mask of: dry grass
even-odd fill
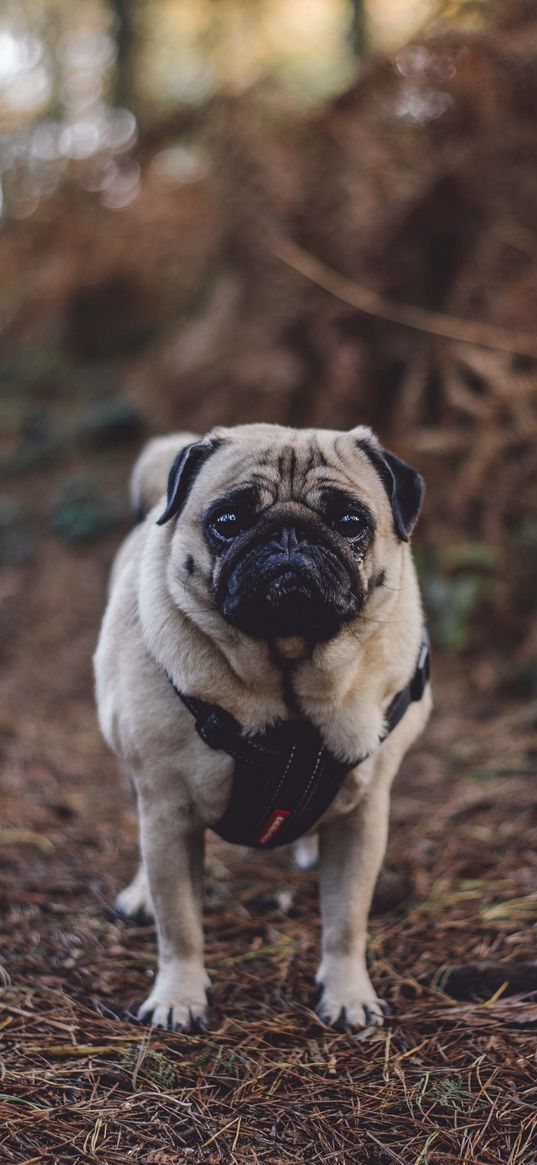
[[[59,613],[53,630],[41,620],[43,593],[63,593],[62,551],[45,563],[9,679],[3,728],[4,828],[0,835],[5,901],[1,920],[6,977],[1,1009],[0,1160],[10,1163],[100,1162],[175,1165],[185,1162],[289,1163],[366,1162],[376,1165],[467,1162],[473,1165],[529,1165],[537,1156],[537,1098],[534,942],[537,830],[530,764],[535,748],[535,723],[527,709],[484,710],[459,672],[437,660],[439,710],[426,739],[408,761],[396,793],[390,850],[376,897],[369,947],[373,981],[393,1010],[386,1028],[364,1039],[327,1029],[313,1012],[315,960],[319,934],[315,874],[294,872],[286,855],[253,855],[215,843],[209,850],[206,959],[215,985],[211,1031],[190,1037],[142,1029],[130,1017],[155,970],[154,928],[124,923],[115,917],[110,902],[135,862],[135,826],[128,799],[95,730],[86,663],[99,594],[83,587],[89,556],[69,560],[76,611]],[[476,997],[456,1000],[448,995],[450,966],[485,961]],[[65,671],[51,672],[41,651],[34,654],[29,675],[24,636],[55,646]],[[75,646],[65,641],[75,615],[81,630]],[[498,963],[505,965],[505,981],[498,982]]]

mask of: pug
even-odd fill
[[[212,827],[229,840],[269,848],[296,840],[302,865],[310,863],[318,843],[322,930],[318,1014],[327,1025],[380,1026],[384,1013],[366,968],[366,932],[371,899],[387,841],[390,787],[404,755],[425,725],[431,708],[423,614],[409,540],[419,514],[424,488],[420,474],[384,448],[365,425],[347,432],[248,424],[214,430],[202,437],[182,432],[150,442],[135,466],[132,479],[133,504],[141,520],[120,549],[113,568],[108,603],[95,656],[96,696],[101,730],[135,785],[139,815],[142,863],[132,884],[118,896],[117,907],[124,915],[154,914],[158,938],[158,974],[137,1018],[184,1033],[204,1028],[209,980],[204,965],[202,911],[205,830]]]

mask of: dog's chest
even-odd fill
[[[366,762],[350,773],[338,775],[337,761],[326,753],[315,730],[299,725],[288,724],[289,739],[275,748],[272,736],[228,742],[228,748],[209,747],[200,740],[192,741],[182,759],[182,767],[187,774],[191,800],[200,823],[211,826],[226,839],[242,845],[265,844],[262,840],[267,822],[275,832],[274,820],[286,826],[276,844],[287,844],[284,835],[290,834],[289,840],[308,832],[313,822],[350,811],[358,804],[370,779],[372,766]],[[203,738],[206,725],[198,719],[197,731]]]

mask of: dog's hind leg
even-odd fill
[[[114,903],[115,910],[121,917],[135,921],[142,925],[154,921],[154,910],[143,860],[140,858],[138,868],[132,880],[116,897]],[[123,770],[123,779],[134,801],[137,802],[137,796],[135,783],[126,765]]]
[[[318,833],[312,833],[298,839],[293,846],[293,857],[295,865],[300,869],[307,870],[315,868],[318,863],[319,847]]]
[[[115,902],[115,909],[122,917],[134,920],[142,924],[154,921],[154,909],[144,865],[141,860],[136,873],[130,884],[117,895]]]

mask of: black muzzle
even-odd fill
[[[267,640],[277,637],[300,636],[316,642],[332,638],[344,624],[356,616],[363,605],[364,594],[356,559],[351,550],[313,517],[274,513],[240,536],[222,560],[216,588],[216,600],[220,611],[227,622],[254,637]]]

